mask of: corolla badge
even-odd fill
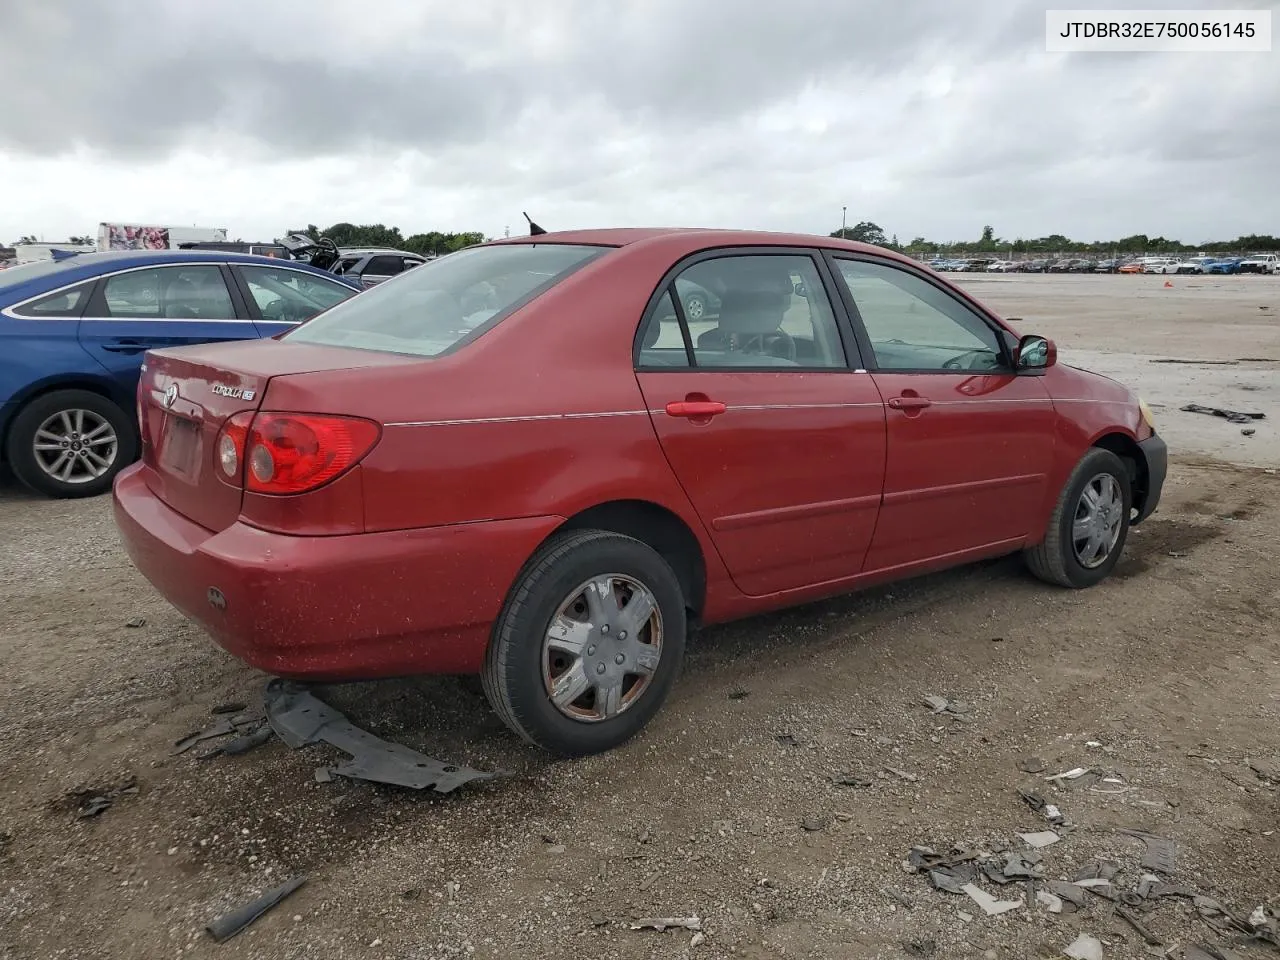
[[[252,401],[257,392],[251,389],[247,390],[239,387],[233,387],[223,384],[213,384],[211,390],[213,394],[233,399],[242,399],[246,401]]]
[[[170,384],[166,389],[163,398],[163,403],[166,408],[172,408],[178,397],[179,393],[177,384]]]

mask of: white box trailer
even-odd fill
[[[205,228],[188,226],[110,223],[99,223],[97,246],[98,251],[144,249],[178,249],[181,243],[194,242],[225,242],[227,238],[227,228]]]

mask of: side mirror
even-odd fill
[[[1057,356],[1056,347],[1053,341],[1041,336],[1033,335],[1022,336],[1019,342],[1015,359],[1016,369],[1020,371],[1033,371],[1047,369],[1056,363]]]
[[[796,296],[803,298],[807,298],[807,292],[804,283],[799,281],[794,284],[793,290]]]

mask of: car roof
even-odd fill
[[[389,254],[403,256],[409,256],[422,259],[422,255],[409,251],[392,248],[370,247],[359,247],[345,248],[338,248],[341,255],[362,254]]]
[[[691,228],[605,228],[554,232],[489,241],[489,245],[555,243],[623,247],[638,245],[660,245],[679,256],[702,249],[721,246],[769,246],[820,247],[886,256],[909,262],[916,262],[882,247],[833,237],[806,234],[735,229]]]
[[[293,269],[325,277],[350,287],[354,285],[351,281],[311,266],[305,262],[261,255],[215,250],[179,250],[143,250],[109,251],[81,254],[61,261],[60,268],[16,284],[5,291],[6,298],[21,291],[25,296],[43,290],[51,290],[117,270],[139,267],[194,263],[232,263]]]

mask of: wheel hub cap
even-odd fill
[[[1085,485],[1077,502],[1072,527],[1072,544],[1075,557],[1085,568],[1092,569],[1102,565],[1112,554],[1123,526],[1124,512],[1123,496],[1119,484],[1111,474],[1098,474]]]
[[[653,593],[637,580],[619,573],[595,577],[576,588],[557,609],[544,636],[542,663],[544,686],[554,706],[564,715],[584,723],[610,719],[635,705],[648,687],[660,661],[663,632],[660,611]]]

